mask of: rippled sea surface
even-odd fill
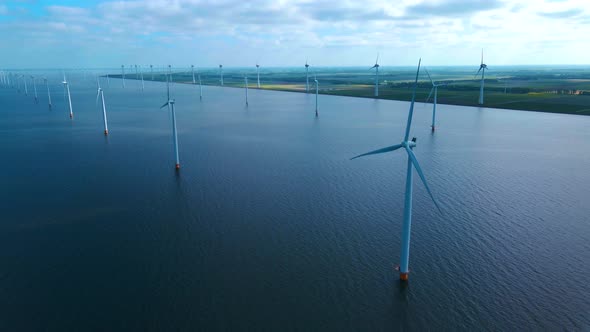
[[[401,142],[409,103],[320,95],[320,117],[314,118],[315,95],[249,90],[249,107],[245,106],[245,90],[204,86],[202,102],[197,86],[173,84],[172,92],[175,99],[182,170],[175,173],[169,112],[158,108],[166,101],[164,84],[147,82],[143,93],[137,81],[128,81],[124,90],[119,80],[104,81],[110,136],[103,137],[101,112],[95,105],[96,87],[91,78],[71,77],[74,119],[70,121],[57,75],[50,80],[54,106],[48,111],[46,90],[39,85],[39,104],[34,103],[30,86],[29,96],[0,86],[0,331],[56,330],[267,330],[271,331],[496,330],[590,330],[590,117],[439,105],[437,132],[430,133],[431,105],[416,104],[412,133],[417,139],[416,154],[444,213],[438,213],[417,176],[415,182],[409,285],[401,287],[394,266],[399,263],[406,157],[402,151],[350,161],[354,155]]]

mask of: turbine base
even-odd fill
[[[178,164],[175,164],[175,168],[176,170],[180,169],[180,164],[176,163]]]
[[[108,130],[104,130],[104,134],[105,136],[108,135]]]
[[[73,114],[70,113],[69,117],[72,118],[73,118]]]
[[[408,272],[404,273],[405,272],[400,272],[400,281],[404,281],[402,282],[408,281],[409,275],[409,273]]]
[[[435,126],[431,126],[431,131],[434,132],[435,130]]]

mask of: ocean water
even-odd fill
[[[50,76],[53,108],[48,110],[46,88],[39,86],[39,103],[12,88],[0,87],[0,208],[0,331],[57,330],[165,330],[374,331],[397,330],[590,330],[590,148],[590,117],[439,105],[437,131],[430,133],[431,106],[417,103],[411,135],[417,138],[416,154],[443,212],[439,214],[416,176],[415,184],[409,284],[401,285],[394,267],[399,262],[406,156],[402,151],[350,161],[352,156],[402,141],[409,103],[320,95],[320,117],[314,118],[315,95],[249,89],[249,106],[245,107],[245,90],[205,86],[201,102],[197,86],[174,84],[171,91],[176,101],[181,170],[175,172],[169,112],[158,108],[166,101],[164,84],[147,82],[143,93],[137,81],[128,81],[124,90],[119,80],[102,81],[109,120],[109,137],[102,135],[102,115],[95,103],[96,88],[92,78],[70,77],[74,118],[70,120],[58,76]]]

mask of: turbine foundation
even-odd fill
[[[104,130],[104,134],[105,136],[108,135],[108,130]]]
[[[408,272],[404,273],[405,272],[400,272],[400,281],[408,281],[409,274]]]
[[[175,169],[178,170],[180,169],[180,164],[177,163],[175,166]]]

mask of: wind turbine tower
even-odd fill
[[[260,89],[260,81],[259,68],[260,66],[257,61],[256,65],[257,73],[257,88]]]
[[[369,69],[371,69],[375,68],[375,81],[374,96],[377,97],[378,97],[379,93],[378,87],[379,89],[379,69],[380,65],[378,63],[379,58],[379,54],[378,53],[375,64],[374,66]]]
[[[220,64],[219,66],[220,78],[220,83],[222,87],[224,85],[223,74],[223,65]]]
[[[478,75],[481,70],[481,83],[480,87],[479,104],[482,105],[484,104],[484,84],[485,74],[485,70],[488,69],[486,64],[484,64],[483,55],[483,48],[482,50],[481,59],[481,63],[478,72],[477,71],[476,76]]]
[[[407,281],[409,276],[409,263],[410,241],[411,228],[412,206],[413,178],[413,168],[415,168],[433,202],[440,211],[439,207],[433,196],[424,176],[423,172],[413,151],[413,148],[416,147],[416,138],[409,139],[414,106],[415,100],[416,90],[421,61],[419,61],[412,96],[404,138],[402,143],[380,149],[356,156],[353,159],[369,155],[391,152],[401,148],[405,150],[408,156],[405,193],[404,214],[403,219],[402,236],[401,261],[399,268],[400,276],[400,281]]]
[[[306,70],[306,93],[310,92],[309,91],[309,66],[307,58],[306,60],[305,66]]]

